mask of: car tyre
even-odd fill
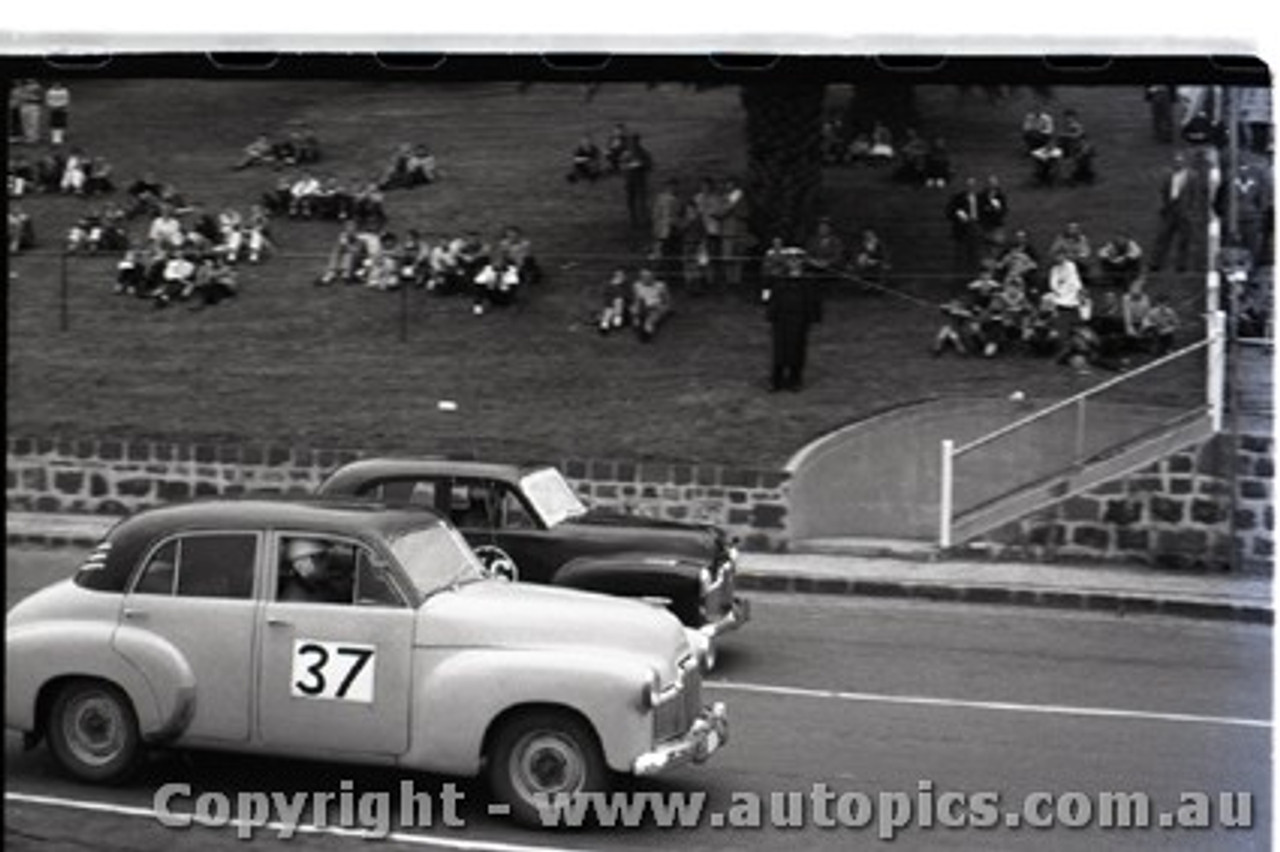
[[[137,767],[141,757],[142,746],[136,714],[129,700],[120,689],[104,681],[81,679],[65,684],[57,694],[50,709],[47,730],[51,751],[58,763],[71,774],[82,780],[98,783],[116,783],[126,780]]]
[[[541,812],[555,795],[607,791],[609,778],[598,739],[592,729],[579,718],[565,712],[538,711],[519,715],[503,725],[494,738],[488,757],[488,775],[490,788],[498,802],[509,804],[514,819],[528,825],[548,825]]]

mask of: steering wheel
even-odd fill
[[[474,548],[474,552],[484,566],[487,576],[505,579],[512,582],[518,581],[519,573],[517,565],[507,552],[495,545],[482,545]]]

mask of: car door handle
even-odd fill
[[[267,626],[278,627],[290,626],[291,622],[285,619],[277,617],[267,617]]]
[[[147,616],[147,612],[141,609],[126,607],[123,611],[124,617],[128,619],[145,619]]]

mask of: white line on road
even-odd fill
[[[717,680],[704,682],[707,688],[770,695],[829,699],[850,702],[877,703],[987,710],[1054,715],[1158,721],[1269,729],[1273,726],[1270,720],[1141,711],[1125,709],[1024,704],[1007,702],[981,701],[919,696],[867,693],[820,689],[813,689]]]
[[[495,841],[450,839],[402,832],[375,835],[378,840],[470,852],[586,852],[582,850],[566,847],[518,844]],[[159,815],[154,808],[131,806],[91,800],[82,800],[6,791],[4,800],[14,802],[133,817],[142,817],[154,820],[159,824]],[[297,833],[318,834],[369,839],[375,836],[364,830],[307,824],[287,825],[281,822],[253,823],[239,819],[230,819],[216,823],[213,827],[234,829],[246,824],[255,830],[270,830],[278,833],[287,829]],[[166,819],[178,818],[183,815],[173,811],[166,814]],[[191,817],[190,823],[204,824],[199,817]]]

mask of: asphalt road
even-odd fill
[[[5,847],[14,849],[241,849],[234,827],[173,829],[160,826],[150,813],[156,788],[171,781],[192,784],[192,792],[331,791],[385,792],[392,801],[406,780],[437,799],[434,826],[404,828],[391,816],[394,845],[521,852],[557,848],[756,850],[782,848],[1003,850],[1268,849],[1271,826],[1271,629],[1263,627],[1172,619],[961,605],[760,594],[753,623],[727,642],[706,697],[727,702],[732,720],[732,742],[708,764],[635,784],[630,791],[707,794],[700,827],[671,831],[652,826],[553,832],[525,830],[487,814],[480,784],[438,777],[281,760],[213,755],[157,754],[140,777],[122,789],[96,789],[60,778],[43,747],[24,754],[16,735],[6,734]],[[1210,793],[1210,821],[1219,818],[1219,792],[1252,794],[1252,828],[1099,828],[1106,793],[1145,793],[1153,818],[1178,808],[1180,793]],[[74,554],[9,550],[6,588],[8,604],[74,565]],[[325,831],[280,840],[272,829],[258,828],[254,846],[330,850],[361,842]],[[971,812],[999,819],[999,828],[944,828],[942,821],[955,813],[952,793],[979,794]],[[466,800],[457,811],[466,828],[443,827],[439,796],[453,783]],[[1030,816],[1063,821],[1051,828],[1005,826],[1005,812],[1021,814],[1030,794]],[[880,829],[909,806],[914,822],[883,841]],[[796,828],[773,825],[793,819],[806,823]],[[759,819],[765,828],[733,826]],[[756,810],[745,796],[764,796]],[[728,826],[714,827],[711,810]]]

